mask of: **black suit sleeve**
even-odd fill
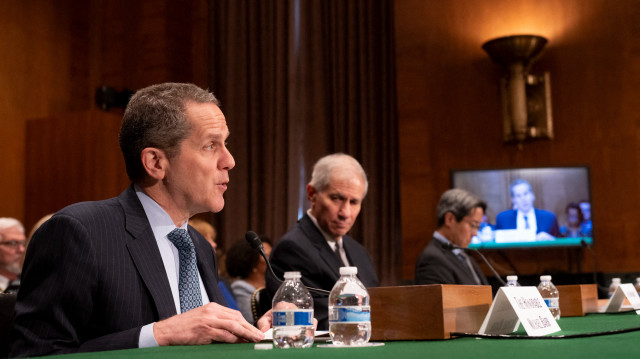
[[[447,269],[448,264],[441,261],[436,257],[423,254],[416,263],[415,272],[415,284],[419,285],[434,284],[458,284],[454,276],[452,271]]]
[[[88,240],[90,234],[84,225],[72,217],[58,214],[45,224],[34,237],[29,247],[16,307],[12,356],[29,356],[60,353],[120,349],[137,347],[141,325],[132,327],[110,334],[100,335],[101,330],[107,331],[111,328],[98,328],[91,324],[105,322],[101,315],[112,315],[108,308],[100,308],[97,298],[105,295],[102,289],[100,264],[95,243]],[[123,286],[118,290],[111,289],[110,296],[127,296],[128,289]],[[118,258],[109,258],[114,264],[110,269],[115,276],[119,275],[118,271],[126,268],[119,268]],[[130,315],[131,308],[123,308],[120,315]]]

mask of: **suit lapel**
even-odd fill
[[[148,289],[155,304],[160,319],[167,318],[176,314],[176,308],[171,291],[162,259],[154,236],[142,206],[139,201],[132,186],[126,190],[120,195],[119,200],[123,208],[125,215],[125,226],[127,231],[134,239],[127,244],[127,248],[144,284]]]
[[[455,271],[460,278],[465,280],[460,284],[475,284],[475,280],[472,275],[466,267],[466,264],[462,262],[458,256],[450,249],[445,247],[445,245],[438,239],[434,238],[435,243],[442,252],[444,256],[448,258],[448,261],[452,264]]]
[[[329,245],[322,234],[306,213],[300,221],[301,228],[307,237],[318,251],[320,256],[327,265],[327,266],[331,271],[334,277],[333,279],[336,280],[339,278],[339,268],[343,265]]]

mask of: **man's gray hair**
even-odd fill
[[[323,157],[316,162],[313,169],[312,176],[309,184],[318,191],[321,192],[327,189],[330,185],[331,176],[335,174],[344,178],[349,178],[359,175],[364,185],[363,199],[366,195],[368,190],[368,181],[365,171],[357,160],[351,156],[343,153],[335,153]]]
[[[126,171],[132,182],[136,182],[145,178],[146,172],[141,162],[141,153],[144,148],[154,147],[164,151],[169,159],[177,155],[182,141],[189,136],[192,126],[186,115],[187,103],[192,102],[201,104],[210,103],[220,107],[219,102],[212,93],[193,84],[181,83],[164,83],[147,87],[138,91],[133,95],[126,108],[120,129],[119,140],[125,163]]]
[[[23,234],[25,230],[21,222],[18,220],[14,218],[6,217],[1,217],[0,220],[0,232],[13,227],[18,227],[18,228]],[[0,234],[0,240],[4,239],[3,238],[3,236],[1,232]]]
[[[473,209],[479,207],[486,211],[486,203],[473,194],[463,189],[452,189],[445,191],[441,197],[437,207],[437,228],[443,227],[445,220],[445,214],[451,212],[459,223],[465,216],[470,214]]]

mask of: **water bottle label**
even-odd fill
[[[329,322],[370,322],[370,306],[348,306],[344,307],[329,307]]]
[[[313,320],[313,309],[289,309],[283,310],[273,311],[273,327],[284,326],[312,326]]]
[[[559,306],[559,299],[557,298],[543,298],[545,303],[546,303],[547,307],[552,308],[558,308]]]

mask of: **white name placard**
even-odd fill
[[[640,297],[635,289],[633,284],[629,283],[625,283],[618,286],[612,296],[607,303],[604,312],[618,312],[621,310],[623,302],[625,298],[627,299],[634,310],[640,315]]]
[[[499,289],[487,314],[479,331],[480,334],[507,334],[516,331],[521,322],[528,336],[541,336],[556,332],[561,330],[541,296],[536,287],[503,287]]]

